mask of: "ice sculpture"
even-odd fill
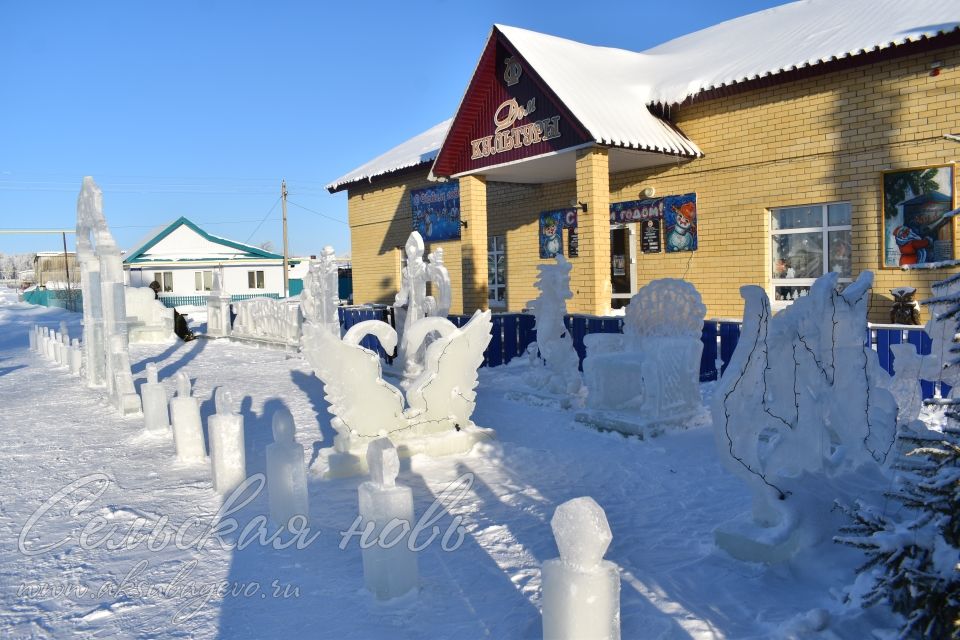
[[[547,263],[538,265],[539,276],[535,284],[540,293],[537,299],[528,303],[534,314],[540,360],[546,365],[543,369],[535,369],[531,382],[535,386],[556,394],[576,394],[580,389],[579,357],[574,348],[572,337],[564,324],[567,300],[573,297],[569,282],[572,265],[563,255],[557,254],[555,264]]]
[[[322,251],[319,260],[311,261],[303,282],[303,290],[301,294],[301,309],[304,320],[326,328],[333,335],[340,337],[340,325],[338,313],[339,300],[339,288],[338,267],[336,262],[334,249],[330,246],[325,246]]]
[[[451,303],[451,281],[443,260],[442,247],[428,255],[428,261],[422,260],[425,248],[420,232],[413,231],[408,238],[405,247],[406,264],[401,272],[401,287],[394,301],[396,324],[400,328],[399,335],[398,366],[404,373],[405,387],[421,373],[426,346],[434,336],[418,336],[408,335],[414,324],[427,317],[447,318]],[[437,297],[425,295],[428,281],[437,288]]]
[[[147,381],[141,385],[141,395],[145,427],[148,432],[159,434],[166,434],[169,430],[170,426],[167,395],[164,387],[158,380],[158,374],[156,364],[151,362],[146,365]]]
[[[243,416],[236,413],[231,393],[220,386],[215,393],[216,414],[207,419],[210,444],[210,456],[214,491],[220,494],[228,494],[240,485],[246,478],[244,423]]]
[[[880,367],[877,355],[865,342],[867,306],[873,274],[866,270],[840,294],[837,290],[837,273],[828,274],[816,280],[809,293],[772,318],[766,291],[754,285],[740,288],[745,302],[743,329],[736,349],[714,393],[712,408],[716,442],[720,457],[729,470],[749,484],[753,494],[753,519],[731,522],[715,531],[718,544],[736,557],[753,561],[778,561],[788,558],[796,549],[812,544],[828,533],[834,500],[860,482],[883,482],[883,465],[887,464],[895,441],[897,409],[893,396],[885,389],[887,374]]]
[[[140,403],[134,388],[132,374],[129,367],[127,321],[124,287],[124,275],[120,251],[111,234],[102,212],[102,192],[90,176],[84,178],[77,205],[77,255],[80,271],[83,305],[83,341],[86,383],[88,387],[105,388],[112,402],[122,415],[140,412]]]
[[[380,357],[359,344],[366,335],[375,335],[388,352],[396,345],[397,333],[390,325],[379,321],[365,321],[352,326],[340,340],[326,329],[308,322],[304,326],[303,353],[324,385],[330,412],[334,417],[331,423],[338,434],[334,442],[335,453],[329,456],[328,476],[354,475],[365,472],[365,455],[368,442],[382,436],[391,436],[403,455],[421,452],[437,455],[466,451],[477,441],[494,437],[491,430],[477,428],[471,420],[476,398],[477,370],[482,363],[484,351],[491,337],[491,313],[477,311],[466,325],[460,329],[444,318],[427,318],[420,321],[440,336],[425,349],[424,369],[405,394],[383,380]],[[416,323],[409,331],[420,334]]]
[[[698,376],[703,347],[701,337],[706,309],[696,288],[688,282],[678,279],[658,279],[644,286],[633,297],[625,312],[623,334],[592,334],[585,338],[587,354],[583,364],[588,411],[577,415],[578,420],[606,428],[642,435],[655,435],[664,425],[687,422],[702,410]]]
[[[286,407],[282,407],[273,414],[272,427],[274,442],[266,447],[266,463],[267,481],[270,515],[273,521],[284,527],[294,515],[301,515],[305,518],[309,516],[306,473],[303,447],[295,441],[295,425],[290,411]]]
[[[396,480],[399,470],[399,460],[397,452],[390,438],[377,438],[369,444],[366,455],[371,479],[361,484],[358,489],[361,530],[365,530],[373,523],[367,538],[378,542],[362,550],[362,557],[365,586],[381,601],[403,596],[418,587],[418,566],[416,553],[410,548],[409,535],[414,523],[413,494],[409,487],[396,485]]]
[[[163,303],[156,299],[154,291],[148,287],[125,287],[125,301],[127,313],[127,324],[129,332],[129,342],[134,343],[165,343],[175,339],[174,326],[174,312],[172,308],[165,307]]]
[[[231,331],[231,295],[223,289],[221,278],[219,271],[214,271],[212,289],[207,298],[207,325],[206,336],[217,338],[230,336]]]
[[[170,412],[177,459],[181,462],[203,462],[206,456],[202,426],[198,400],[191,396],[191,384],[188,376],[183,372],[179,372],[176,377],[177,381],[177,397],[170,400]]]
[[[82,351],[78,337],[72,340],[72,345],[69,351],[69,361],[70,371],[72,375],[80,376],[82,368]]]
[[[542,568],[542,615],[544,640],[620,640],[620,579],[617,564],[602,559],[612,539],[612,534],[603,509],[591,497],[579,497],[561,504],[556,510],[550,522],[561,557],[544,561]]]
[[[295,347],[299,345],[301,330],[301,319],[299,306],[284,301],[263,297],[257,297],[232,304],[237,315],[232,328],[232,336],[282,344],[288,346]]]
[[[919,355],[915,345],[910,343],[889,345],[894,357],[894,373],[888,385],[888,389],[894,396],[898,409],[897,422],[901,425],[907,425],[918,419],[923,402],[920,380],[935,381],[939,379],[942,368],[938,354]]]

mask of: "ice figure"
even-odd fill
[[[620,579],[617,564],[602,559],[612,539],[612,534],[603,509],[590,497],[581,497],[564,502],[556,510],[550,523],[561,557],[544,561],[542,568],[542,615],[544,640],[618,640],[620,636]]]
[[[174,326],[174,310],[165,306],[161,301],[157,300],[154,291],[148,287],[125,287],[125,301],[129,334],[129,343],[165,343],[175,339]]]
[[[210,447],[210,456],[214,490],[220,494],[229,494],[246,479],[244,424],[243,416],[236,414],[232,396],[230,392],[221,387],[215,393],[216,414],[209,417],[208,424]]]
[[[186,373],[180,372],[176,375],[177,387],[177,397],[170,400],[170,412],[177,459],[181,462],[203,462],[206,456],[202,426],[198,400],[191,396],[191,383]]]
[[[80,376],[82,369],[82,351],[79,340],[78,338],[73,338],[69,353],[69,361],[70,371],[72,375]]]
[[[798,548],[814,543],[827,534],[834,500],[844,491],[857,492],[856,483],[883,481],[883,466],[888,463],[896,436],[897,407],[876,354],[865,342],[868,300],[873,274],[866,270],[840,294],[837,290],[837,273],[828,274],[816,280],[809,293],[772,318],[766,291],[754,285],[740,288],[745,304],[743,328],[738,345],[713,397],[712,413],[718,452],[727,468],[747,482],[753,491],[753,522],[734,522],[717,529],[717,543],[737,557],[754,561],[779,561],[788,557]]]
[[[147,381],[141,385],[141,396],[145,427],[148,432],[159,434],[166,434],[170,427],[167,396],[165,388],[158,380],[158,374],[156,364],[151,362],[146,365]]]
[[[80,268],[83,305],[83,341],[86,383],[88,387],[105,388],[112,402],[122,415],[139,412],[140,405],[133,386],[132,374],[129,367],[127,322],[124,287],[124,274],[120,252],[110,232],[102,212],[102,192],[90,176],[84,178],[77,205],[77,258]]]
[[[304,326],[303,353],[324,385],[330,412],[334,417],[331,423],[337,432],[328,475],[350,475],[364,472],[367,443],[381,436],[391,436],[403,455],[418,451],[437,455],[466,451],[476,442],[493,436],[492,431],[478,428],[471,421],[476,399],[477,370],[482,363],[484,351],[491,337],[491,313],[477,311],[468,323],[460,329],[444,318],[425,318],[412,326],[409,333],[423,335],[426,329],[439,336],[426,348],[422,373],[410,385],[406,394],[383,380],[380,357],[359,344],[366,335],[375,335],[388,352],[396,345],[397,333],[390,325],[379,321],[365,321],[352,326],[340,340],[325,328],[308,323]]]
[[[916,346],[910,343],[889,345],[894,357],[894,373],[888,385],[889,390],[895,398],[898,408],[897,424],[906,425],[918,419],[923,403],[920,380],[938,381],[942,369],[939,357],[935,354],[922,356],[918,354]]]
[[[336,262],[334,249],[330,246],[324,246],[319,260],[311,261],[303,282],[303,290],[301,294],[301,304],[302,314],[305,320],[326,328],[333,335],[340,337],[340,325],[338,313],[339,300],[339,286],[338,267]]]
[[[300,515],[307,519],[309,513],[306,474],[303,447],[294,440],[295,426],[291,412],[286,407],[282,407],[273,414],[272,427],[274,442],[266,447],[266,464],[268,493],[271,519],[279,525],[286,525],[293,516]]]
[[[206,335],[216,338],[229,336],[231,332],[231,312],[230,308],[231,298],[230,294],[223,289],[220,272],[215,270],[213,277],[212,289],[207,298],[207,326]]]
[[[418,567],[416,553],[410,548],[409,535],[414,523],[414,515],[412,491],[409,487],[396,485],[396,480],[399,470],[399,460],[397,452],[390,438],[377,438],[368,446],[366,454],[371,479],[361,484],[358,489],[361,530],[365,530],[369,523],[374,523],[368,538],[377,542],[362,550],[362,557],[365,585],[379,600],[386,600],[404,595],[418,587]]]
[[[548,263],[538,265],[539,276],[535,284],[540,293],[537,299],[527,303],[535,315],[538,347],[545,369],[535,371],[531,384],[555,394],[576,394],[580,389],[579,357],[573,345],[572,337],[564,324],[567,300],[573,297],[569,282],[572,265],[563,255],[557,254],[555,264]]]
[[[451,303],[451,281],[443,260],[442,247],[428,255],[428,261],[423,260],[425,245],[419,232],[413,231],[408,238],[405,247],[406,264],[401,272],[401,286],[394,303],[396,323],[401,328],[399,335],[398,366],[404,371],[404,385],[406,386],[419,376],[426,347],[433,336],[418,336],[408,335],[414,324],[426,317],[447,318]],[[427,282],[432,282],[437,290],[437,297],[426,295]]]
[[[279,343],[289,346],[299,346],[302,320],[299,305],[290,304],[286,301],[262,297],[232,303],[237,315],[230,334],[235,336]]]
[[[577,415],[578,420],[606,428],[644,435],[657,433],[663,425],[685,423],[702,410],[699,376],[703,346],[701,339],[706,308],[696,288],[688,282],[678,279],[658,279],[644,286],[634,295],[625,311],[623,334],[592,334],[585,338],[587,354],[583,364],[589,411]]]

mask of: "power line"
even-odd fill
[[[282,196],[278,196],[271,207],[267,213],[259,223],[244,243],[247,244],[257,232],[268,218],[275,208],[280,201]]]
[[[287,202],[297,207],[306,211],[310,212],[327,219],[338,222],[345,225],[349,225],[347,222],[342,220],[320,212],[308,208],[298,204],[288,199]]]

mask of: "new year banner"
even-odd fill
[[[411,193],[413,229],[419,232],[425,241],[440,241],[461,238],[461,229],[459,191],[459,183],[450,181],[437,186],[413,191]]]

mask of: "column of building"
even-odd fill
[[[452,313],[472,314],[475,309],[488,309],[487,238],[487,187],[485,177],[469,175],[459,178],[460,206],[461,219],[465,224],[461,231],[462,273],[462,309],[451,309]]]
[[[612,293],[610,279],[610,218],[609,213],[610,197],[608,153],[605,147],[596,146],[577,151],[576,164],[576,185],[577,201],[587,205],[587,212],[580,211],[578,217],[579,257],[570,259],[573,264],[570,285],[575,297],[568,303],[568,310],[573,313],[602,314],[608,310]]]

